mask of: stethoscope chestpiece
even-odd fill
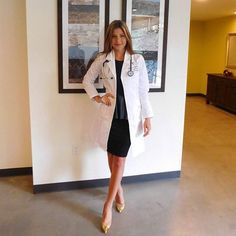
[[[134,74],[135,73],[131,70],[130,69],[127,73],[129,77],[132,77]]]

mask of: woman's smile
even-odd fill
[[[127,41],[126,38],[126,37],[123,31],[121,30],[123,29],[118,28],[114,30],[112,36],[112,40],[111,45],[112,43],[112,48],[115,50],[124,50],[126,46]]]

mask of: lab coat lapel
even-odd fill
[[[113,75],[116,80],[116,75],[115,60],[115,56],[113,51],[112,51],[106,56],[106,60],[108,60],[107,66],[108,64],[109,68]]]
[[[123,67],[122,65],[121,78],[121,79],[123,83],[123,79],[127,76],[128,69],[130,65],[130,57],[131,55],[126,51],[125,53]]]

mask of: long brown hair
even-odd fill
[[[126,38],[127,43],[126,44],[126,49],[130,54],[134,54],[133,48],[132,45],[132,40],[131,35],[127,26],[126,23],[120,20],[115,20],[111,22],[107,29],[105,37],[104,45],[104,49],[103,53],[107,54],[111,52],[112,50],[112,44],[111,46],[112,39],[112,35],[114,30],[118,28],[120,28],[123,32]]]

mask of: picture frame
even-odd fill
[[[94,60],[98,52],[103,51],[103,47],[106,28],[109,26],[109,0],[57,0],[58,18],[58,81],[59,93],[85,93],[82,83],[85,74]],[[95,86],[99,92],[105,92],[104,88],[99,78],[95,82]]]
[[[229,33],[227,36],[227,42],[226,59],[226,67],[229,68],[235,69],[236,67],[236,33]]]
[[[168,22],[169,0],[122,0],[122,20],[125,21],[131,33],[132,40],[133,44],[133,48],[135,52],[143,55],[147,67],[149,80],[150,92],[165,92],[166,61],[167,50]]]

